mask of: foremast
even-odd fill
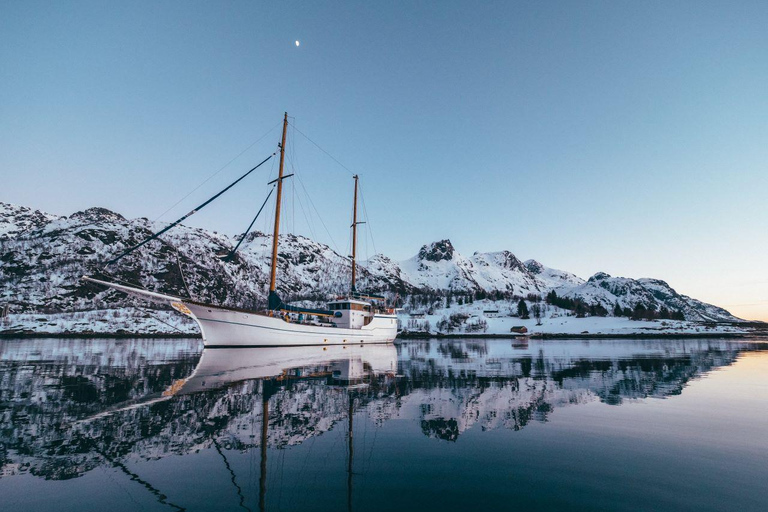
[[[358,221],[357,220],[357,209],[358,187],[358,175],[353,175],[354,183],[354,192],[353,213],[352,234],[352,244],[351,267],[351,292],[353,295],[356,291],[356,252],[357,230]]]
[[[288,122],[287,111],[284,116],[282,139],[280,146],[280,151],[279,174],[277,180],[277,188],[275,218],[274,226],[271,263],[270,286],[268,300],[268,308],[271,310],[278,309],[282,303],[276,292],[276,278],[279,230],[282,192],[282,184],[284,177],[284,164],[286,137]]]

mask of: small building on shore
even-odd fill
[[[499,310],[483,310],[483,315],[488,318],[495,318],[499,316]]]

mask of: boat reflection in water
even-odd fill
[[[194,509],[214,509],[234,498],[243,509],[319,509],[363,507],[385,509],[381,494],[388,484],[410,487],[415,477],[427,482],[418,489],[464,484],[427,462],[435,459],[435,443],[448,441],[440,453],[452,453],[464,479],[485,472],[484,466],[472,466],[475,434],[465,444],[458,442],[472,430],[491,443],[499,439],[484,432],[514,432],[548,419],[560,408],[599,402],[613,406],[684,394],[685,387],[703,375],[728,366],[745,354],[761,352],[763,345],[721,340],[569,341],[451,340],[384,345],[200,350],[199,340],[0,340],[0,493],[30,510],[24,496],[32,496],[50,480],[65,481],[78,494],[89,493],[102,509],[131,510],[135,504],[121,503],[110,490],[116,475],[105,481],[104,471],[125,473],[130,482],[141,484],[144,505]],[[61,496],[61,509],[78,510],[78,503]],[[603,409],[600,423],[610,422],[612,408]],[[465,504],[456,496],[451,509]],[[517,463],[534,465],[536,458]],[[224,484],[213,476],[225,474]],[[712,421],[705,412],[701,422]]]
[[[260,450],[259,509],[265,511],[265,503],[268,468],[267,463],[269,439],[270,399],[276,390],[274,385],[289,380],[312,379],[330,379],[326,382],[330,388],[345,389],[347,396],[347,415],[348,507],[352,507],[354,436],[353,420],[354,416],[355,394],[369,386],[372,378],[394,378],[397,367],[397,352],[394,345],[332,345],[327,347],[301,347],[242,349],[237,348],[204,350],[198,364],[190,377],[175,382],[163,393],[163,397],[212,391],[240,382],[259,380],[267,380],[276,384],[263,384],[261,392],[261,427]],[[236,481],[236,476],[232,472],[232,481],[240,498],[240,505],[244,506],[245,497]],[[215,448],[226,463],[226,458],[218,442],[214,439]]]
[[[273,379],[278,380],[325,377],[331,376],[337,380],[350,381],[357,381],[372,375],[394,375],[397,369],[397,352],[394,345],[333,345],[326,347],[309,346],[305,347],[265,348],[252,349],[230,348],[204,350],[197,366],[192,374],[187,378],[174,382],[164,394],[168,396],[214,390],[239,382],[258,379]]]

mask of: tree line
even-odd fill
[[[641,303],[636,304],[634,308],[622,307],[616,302],[612,312],[614,317],[625,317],[635,320],[669,319],[676,320],[685,320],[685,314],[680,310],[670,310],[666,306],[662,306],[658,311],[651,306],[647,306]],[[584,300],[580,298],[559,297],[553,289],[546,296],[547,303],[564,309],[574,311],[577,317],[592,316],[607,316],[609,313],[605,307],[599,304],[586,304]]]

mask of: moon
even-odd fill
[[[298,40],[295,41],[295,46],[298,47],[300,46],[300,41]]]

